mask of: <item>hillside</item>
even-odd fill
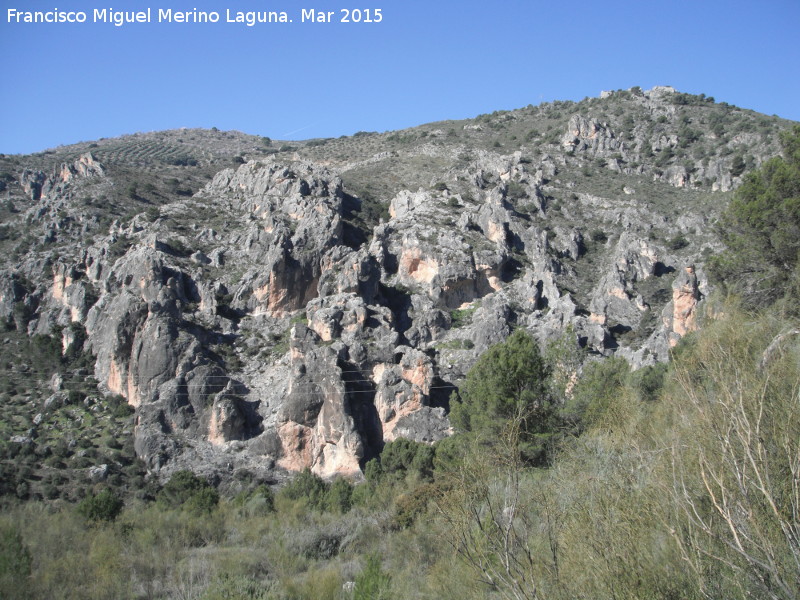
[[[257,481],[273,482],[307,467],[326,479],[340,474],[360,481],[365,464],[394,439],[431,443],[450,435],[449,402],[478,356],[522,327],[543,345],[561,339],[593,358],[618,356],[638,368],[664,361],[681,338],[699,326],[711,288],[704,263],[722,247],[714,224],[744,175],[779,153],[778,134],[791,123],[667,88],[632,89],[578,102],[557,102],[385,133],[360,132],[347,138],[286,142],[216,130],[174,130],[80,143],[30,156],[0,156],[0,316],[3,320],[2,410],[3,492],[9,496],[77,500],[85,482],[109,482],[132,491],[187,467],[235,491]]]

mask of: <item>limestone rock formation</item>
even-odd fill
[[[54,196],[64,191],[69,183],[77,179],[89,177],[102,177],[105,173],[103,166],[97,162],[92,154],[89,152],[82,155],[71,164],[64,163],[57,169],[48,174],[42,171],[24,170],[20,179],[20,183],[23,190],[34,201],[50,195]]]
[[[665,325],[669,334],[669,345],[674,346],[687,332],[696,331],[698,327],[697,314],[698,305],[701,297],[694,265],[688,265],[682,269],[679,275],[672,284],[672,297],[671,308],[668,304]]]
[[[231,132],[164,132],[96,142],[41,156],[0,161],[13,177],[3,178],[6,218],[0,241],[7,253],[0,275],[0,317],[5,330],[28,335],[54,335],[65,353],[78,346],[91,357],[86,375],[98,381],[97,395],[120,396],[137,411],[133,445],[152,473],[165,476],[188,467],[224,480],[242,472],[264,478],[307,468],[322,476],[361,477],[361,469],[386,443],[402,437],[429,444],[449,435],[448,400],[482,352],[522,326],[544,344],[567,334],[592,357],[620,355],[637,367],[668,359],[670,348],[698,326],[709,289],[702,262],[721,246],[711,224],[745,171],[778,151],[756,115],[663,87],[616,91],[577,103],[556,103],[485,115],[465,123],[294,144],[291,150],[264,147],[263,141]],[[70,402],[68,383],[47,373],[37,412],[41,428],[50,409]]]

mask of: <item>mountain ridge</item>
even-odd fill
[[[0,308],[9,344],[27,344],[20,336],[43,336],[82,359],[84,366],[38,373],[52,383],[32,389],[26,401],[41,417],[35,425],[15,416],[6,426],[7,434],[33,447],[59,435],[80,437],[58,418],[79,399],[69,397],[69,385],[83,383],[88,405],[113,407],[120,395],[135,410],[134,449],[149,471],[162,477],[188,467],[229,483],[242,474],[268,480],[308,467],[318,475],[360,477],[363,465],[387,442],[400,437],[431,443],[448,435],[448,397],[480,354],[522,326],[543,344],[563,336],[595,357],[618,355],[639,367],[667,359],[670,348],[699,325],[712,287],[704,270],[705,259],[722,248],[712,224],[745,173],[778,153],[777,134],[790,123],[662,87],[616,91],[577,103],[559,102],[385,133],[362,132],[346,138],[285,143],[234,132],[175,130],[77,144],[30,157],[0,157],[5,202],[2,206]],[[82,464],[74,452],[66,452],[66,465]],[[77,478],[93,467],[72,467]]]

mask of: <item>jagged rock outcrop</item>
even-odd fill
[[[280,412],[278,432],[281,447],[278,465],[291,470],[300,470],[309,467],[320,476],[327,477],[338,474],[354,477],[360,475],[360,462],[364,455],[364,444],[356,428],[356,421],[353,415],[354,410],[342,378],[343,373],[337,362],[337,354],[332,348],[317,345],[318,339],[313,332],[301,325],[297,325],[292,329],[291,356],[291,378],[288,392]]]
[[[430,399],[432,388],[436,383],[435,365],[428,355],[408,347],[400,347],[396,349],[400,356],[399,364],[390,364],[380,363],[373,368],[372,377],[377,387],[374,401],[382,426],[383,441],[392,441],[400,436],[417,441],[430,443],[441,439],[447,435],[449,426],[442,407],[430,407]]]
[[[591,312],[590,321],[604,325],[610,322],[617,326],[630,329],[637,326],[643,312],[649,308],[641,295],[635,292],[634,285],[656,275],[658,270],[664,267],[655,251],[644,241],[624,233],[618,241],[610,271],[603,277],[593,293],[589,308]]]
[[[248,272],[249,287],[238,292],[239,298],[248,297],[247,308],[259,314],[283,316],[304,307],[307,302],[316,296],[325,254],[342,242],[342,200],[341,181],[323,170],[304,163],[291,167],[274,163],[251,163],[234,170],[226,170],[217,175],[202,193],[209,198],[229,198],[233,206],[247,213],[254,221],[242,243],[251,258],[259,267]]]
[[[21,176],[20,181],[23,191],[33,200],[37,200],[50,195],[55,195],[63,191],[66,185],[75,180],[80,178],[104,176],[105,172],[103,165],[96,161],[91,152],[82,155],[71,164],[63,163],[59,169],[55,169],[49,175],[41,171],[24,170]]]
[[[668,332],[669,346],[674,346],[685,335],[689,332],[698,330],[697,311],[701,296],[694,265],[688,265],[682,269],[672,285],[672,301],[665,309],[665,326]]]
[[[568,152],[587,152],[594,156],[604,156],[622,149],[622,143],[608,125],[598,122],[596,119],[575,115],[570,118],[566,132],[562,139],[562,145]]]
[[[65,353],[78,342],[90,354],[99,392],[122,396],[136,411],[134,446],[151,471],[165,477],[183,467],[225,479],[240,471],[263,478],[308,467],[318,475],[360,477],[362,466],[388,442],[403,437],[430,444],[450,434],[447,401],[480,354],[521,326],[545,344],[566,334],[593,356],[623,356],[636,368],[666,359],[679,339],[697,328],[709,286],[701,262],[721,246],[712,225],[727,197],[717,192],[736,188],[746,170],[778,151],[750,114],[661,87],[603,93],[603,98],[485,115],[466,125],[302,143],[268,157],[262,141],[220,161],[205,150],[187,161],[140,155],[146,133],[129,141],[136,151],[74,148],[49,165],[40,158],[3,179],[9,219],[25,229],[18,245],[4,228],[2,238],[12,250],[0,275],[0,316],[6,329],[31,335],[58,334]],[[48,376],[40,411],[67,401],[67,385]],[[747,131],[726,131],[739,121],[748,121]],[[119,165],[131,154],[140,162]],[[175,133],[174,144],[190,134]]]
[[[464,237],[448,230],[441,231],[437,220],[445,217],[444,198],[436,198],[425,192],[404,193],[392,200],[389,213],[394,215],[389,226],[375,231],[375,237],[382,236],[379,242],[392,259],[392,264],[386,266],[390,270],[396,269],[396,282],[404,287],[419,291],[433,299],[438,305],[448,308],[456,308],[492,291],[496,272],[501,268],[501,256],[474,252],[472,247]]]
[[[228,388],[216,396],[211,407],[208,430],[208,441],[214,445],[219,446],[231,441],[245,439],[247,435],[248,422],[247,407],[238,396],[234,394],[229,383]]]

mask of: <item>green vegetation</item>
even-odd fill
[[[690,243],[687,239],[683,234],[679,234],[666,241],[666,244],[669,249],[673,251],[677,251],[689,246]]]
[[[782,135],[784,157],[777,157],[764,164],[762,168],[748,175],[721,219],[719,233],[727,247],[726,251],[711,261],[712,272],[727,285],[729,290],[741,296],[750,307],[787,298],[794,304],[800,287],[800,135],[800,125],[796,125],[793,130]]]
[[[362,572],[356,577],[353,596],[354,600],[388,600],[392,597],[389,591],[390,587],[391,578],[382,568],[380,559],[377,555],[372,555],[367,557],[366,565]]]
[[[112,521],[119,515],[125,503],[113,492],[106,488],[97,494],[86,498],[80,502],[77,508],[78,512],[89,521]]]
[[[51,335],[37,335],[30,337],[7,324],[0,333],[4,348],[14,349],[0,361],[0,501],[39,500],[77,502],[96,493],[93,469],[97,469],[104,483],[118,494],[130,494],[135,489],[146,495],[143,464],[135,457],[132,438],[133,410],[120,396],[105,397],[97,388],[97,382],[88,374],[93,358],[83,347],[86,334],[81,324],[74,323],[65,328],[54,327]],[[71,344],[62,354],[62,339],[73,339]],[[25,320],[21,310],[14,317],[20,326]],[[57,392],[41,384],[43,380],[55,385]]]
[[[512,421],[518,423],[521,449],[527,460],[540,463],[545,462],[545,445],[554,429],[552,421],[554,413],[548,393],[549,368],[540,353],[536,342],[523,329],[517,329],[504,343],[493,346],[482,356],[470,371],[460,393],[460,398],[451,404],[450,420],[457,431],[474,434],[480,438],[494,441]]]
[[[28,580],[31,574],[32,564],[31,554],[25,545],[19,532],[15,526],[6,522],[0,522],[0,597],[7,598],[29,598]]]
[[[463,432],[432,446],[401,439],[390,443],[365,467],[366,481],[356,484],[340,479],[327,483],[306,470],[276,492],[257,482],[233,498],[220,498],[206,480],[188,472],[178,472],[150,499],[123,498],[103,487],[76,504],[7,503],[0,525],[0,585],[5,596],[40,598],[375,598],[655,598],[796,598],[798,576],[798,490],[791,477],[800,467],[800,412],[796,411],[797,383],[800,379],[800,339],[786,328],[791,324],[772,313],[753,317],[729,304],[723,317],[677,347],[672,362],[632,373],[622,360],[590,362],[576,379],[568,375],[583,359],[566,336],[541,354],[532,339],[520,330],[485,354],[473,368],[452,413]],[[548,462],[529,461],[531,434],[555,434]],[[552,419],[536,419],[548,401]]]
[[[539,219],[538,201],[548,210],[548,242],[557,245],[556,227],[581,221],[585,239],[570,287],[591,286],[601,258],[612,251],[619,232],[611,223],[624,208],[633,225],[643,204],[665,219],[650,231],[652,242],[688,258],[708,240],[700,232],[675,235],[674,223],[686,206],[702,206],[713,217],[721,196],[707,193],[712,175],[678,190],[654,179],[675,166],[692,175],[713,164],[746,179],[720,224],[727,251],[712,264],[720,282],[745,302],[720,305],[719,317],[672,349],[673,361],[632,371],[622,359],[586,355],[572,330],[543,349],[522,328],[479,358],[450,404],[454,435],[433,445],[397,439],[369,452],[362,481],[323,480],[307,469],[282,484],[234,476],[234,483],[220,489],[200,474],[178,470],[165,482],[146,474],[133,449],[134,410],[119,396],[103,396],[91,375],[94,359],[83,351],[86,332],[78,324],[30,337],[41,296],[30,281],[14,281],[24,293],[0,326],[4,353],[0,372],[0,598],[387,599],[391,598],[518,599],[796,599],[800,594],[800,495],[800,412],[797,408],[800,355],[797,317],[800,172],[800,127],[784,136],[784,155],[747,176],[747,169],[772,153],[772,141],[744,149],[735,140],[740,131],[766,136],[781,124],[699,96],[675,94],[668,112],[640,107],[642,90],[616,91],[605,101],[560,102],[484,115],[471,121],[385,134],[362,132],[350,137],[279,146],[302,157],[337,159],[346,191],[342,240],[354,249],[364,246],[377,223],[388,220],[388,201],[400,188],[446,191],[450,208],[484,202],[499,185],[532,225]],[[230,198],[189,198],[217,169],[278,150],[271,140],[213,131],[213,153],[206,132],[148,134],[94,145],[99,159],[107,164],[115,186],[79,189],[80,204],[58,209],[55,239],[38,240],[39,222],[24,221],[13,175],[0,173],[8,201],[2,206],[0,242],[17,259],[34,252],[69,252],[82,229],[103,233],[118,213],[122,232],[138,213],[158,226],[179,265],[194,251],[214,247],[188,225],[193,218],[230,232]],[[540,186],[519,172],[505,183],[493,169],[478,168],[486,153],[524,151],[527,175],[536,173],[545,154],[558,157],[567,119],[576,114],[599,120],[628,145],[604,157],[576,148],[558,162],[558,175]],[[285,330],[253,340],[233,285],[244,275],[242,269],[218,295],[218,315],[234,323],[233,334],[215,340],[211,355],[232,372],[242,367],[244,355],[273,360],[287,354],[290,327],[307,319],[301,311]],[[659,277],[636,282],[636,290],[653,307],[670,298],[670,280]],[[410,306],[410,291],[382,286],[383,299],[398,315]],[[136,240],[119,233],[106,249],[111,259],[123,256]],[[453,330],[472,323],[475,305],[449,314]],[[470,350],[474,343],[466,337],[435,345],[438,350]],[[588,201],[609,207],[603,218],[582,221]],[[660,318],[654,307],[634,335],[648,336]],[[451,152],[464,168],[482,170],[479,179],[454,172]],[[587,294],[570,289],[577,303]],[[180,200],[180,211],[164,205]]]
[[[219,502],[219,495],[215,488],[205,480],[195,475],[190,471],[184,470],[175,473],[160,491],[157,498],[159,503],[173,509],[180,508],[200,514],[210,513]]]
[[[451,326],[453,328],[458,328],[463,326],[470,322],[473,315],[479,306],[477,304],[470,307],[461,309],[455,309],[450,312]]]
[[[437,347],[441,350],[469,350],[474,348],[474,343],[469,339],[465,339],[457,338],[444,343],[438,344]]]
[[[726,319],[714,323],[676,355],[673,363],[631,378],[625,363],[607,361],[588,371],[577,385],[573,401],[583,405],[584,431],[580,437],[566,439],[552,467],[544,472],[525,468],[519,463],[521,422],[512,420],[500,435],[492,453],[474,452],[457,472],[459,482],[440,501],[455,548],[479,579],[504,598],[664,598],[743,598],[747,597],[796,598],[799,578],[796,511],[798,492],[790,479],[800,464],[800,415],[793,406],[800,373],[798,340],[779,337],[786,324],[770,315],[753,319],[728,306]],[[784,342],[779,352],[765,352],[778,338]]]

